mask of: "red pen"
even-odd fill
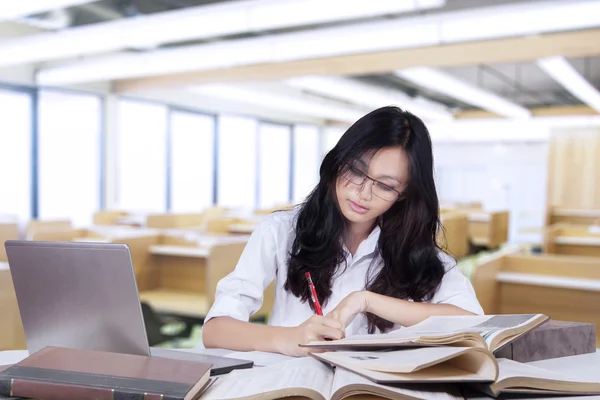
[[[310,272],[306,272],[305,275],[307,279],[311,295],[311,299],[315,307],[315,310],[317,314],[322,316],[323,315],[321,307],[318,298],[311,276]]]

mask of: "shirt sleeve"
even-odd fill
[[[444,252],[440,252],[440,258],[444,264],[446,272],[436,293],[430,302],[442,304],[451,304],[472,313],[483,316],[484,312],[476,296],[473,286],[467,277],[461,272],[454,259]]]
[[[275,278],[277,269],[277,245],[275,231],[271,221],[267,219],[261,222],[251,235],[242,253],[234,271],[220,280],[216,287],[215,300],[203,322],[207,323],[212,317],[227,316],[243,321],[249,321],[250,316],[259,310],[263,303],[264,291]]]

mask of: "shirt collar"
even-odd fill
[[[353,258],[356,260],[365,256],[371,255],[378,250],[378,242],[381,230],[377,224],[372,231],[365,240],[360,243],[358,248]],[[349,256],[349,251],[344,244],[344,249]]]

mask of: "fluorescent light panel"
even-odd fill
[[[97,0],[2,0],[0,3],[0,20],[10,20],[32,14],[49,11],[62,8],[69,7],[92,2]]]
[[[353,123],[368,112],[341,106],[325,101],[320,101],[316,99],[304,98],[299,96],[283,95],[279,93],[274,93],[267,90],[255,90],[228,84],[208,84],[189,88],[189,90],[197,94],[209,97],[218,98],[261,106],[275,110],[279,110],[318,118],[335,120],[344,122]]]
[[[367,3],[361,1],[345,2],[338,0],[251,0],[247,1],[232,1],[183,9],[80,27],[59,32],[44,33],[16,39],[0,45],[0,67],[24,63],[55,60],[62,58],[95,54],[133,48],[146,48],[168,43],[274,29],[294,27],[337,21],[341,21],[434,8],[443,6],[446,0],[372,0]],[[27,48],[26,52],[21,50]]]
[[[418,85],[443,94],[505,117],[516,118],[527,118],[531,116],[531,112],[527,109],[519,105],[509,101],[493,93],[484,90],[456,78],[444,72],[432,68],[422,67],[417,67],[396,71],[395,74],[400,77]]]
[[[336,77],[304,76],[306,77],[293,78],[283,81],[287,84],[299,88],[323,95],[336,98],[371,108],[375,109],[383,106],[392,105],[398,106],[411,112],[423,119],[448,121],[453,119],[453,114],[442,105],[423,98],[412,98],[401,92],[396,90],[389,90],[349,79]]]
[[[596,111],[600,113],[600,92],[593,86],[562,56],[556,56],[537,60],[537,65],[541,68],[573,95]]]
[[[59,66],[43,68],[37,76],[38,83],[54,85],[154,76],[158,75],[225,68],[237,66],[278,62],[433,45],[572,29],[581,29],[599,25],[597,17],[600,13],[600,0],[568,0],[487,7],[469,11],[434,14],[427,16],[357,24],[290,33],[204,44],[155,51],[143,54],[131,54],[111,56]],[[0,48],[0,59],[5,59],[6,55]],[[525,19],[527,24],[513,23]],[[31,46],[21,46],[18,52],[25,48],[31,49]],[[95,45],[80,37],[89,46]],[[10,57],[17,57],[16,52]]]

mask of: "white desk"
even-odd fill
[[[486,212],[470,212],[467,217],[468,221],[473,222],[489,222],[493,219],[492,218],[491,214]]]
[[[205,247],[182,246],[168,245],[154,245],[150,247],[150,253],[154,255],[163,255],[185,257],[204,258],[208,258],[210,254],[210,249]]]
[[[502,272],[497,274],[496,278],[497,282],[537,286],[550,287],[569,289],[582,290],[600,292],[600,280],[596,279],[578,278],[537,274]]]
[[[556,244],[574,245],[589,246],[600,246],[600,237],[586,236],[579,237],[571,236],[559,236],[554,239]]]
[[[232,233],[241,234],[250,234],[256,229],[258,225],[256,224],[233,224],[228,227],[228,232]]]
[[[596,353],[538,361],[530,363],[533,365],[550,370],[575,376],[591,380],[596,380],[600,381],[600,353],[598,350]],[[16,351],[4,351],[0,352],[0,365],[6,365],[18,362],[27,357],[28,353],[25,349]],[[564,396],[559,397],[555,396],[545,397],[540,396],[530,397],[525,396],[521,397],[511,396],[511,399],[523,399],[534,398],[538,400],[546,399],[551,400],[600,400],[600,396]],[[181,350],[221,356],[231,355],[240,357],[240,353],[234,353],[230,350],[218,349],[191,349],[189,350]],[[465,392],[466,398],[475,400],[492,398],[484,394],[474,391]],[[246,357],[241,356],[241,358],[252,359],[252,356]]]

